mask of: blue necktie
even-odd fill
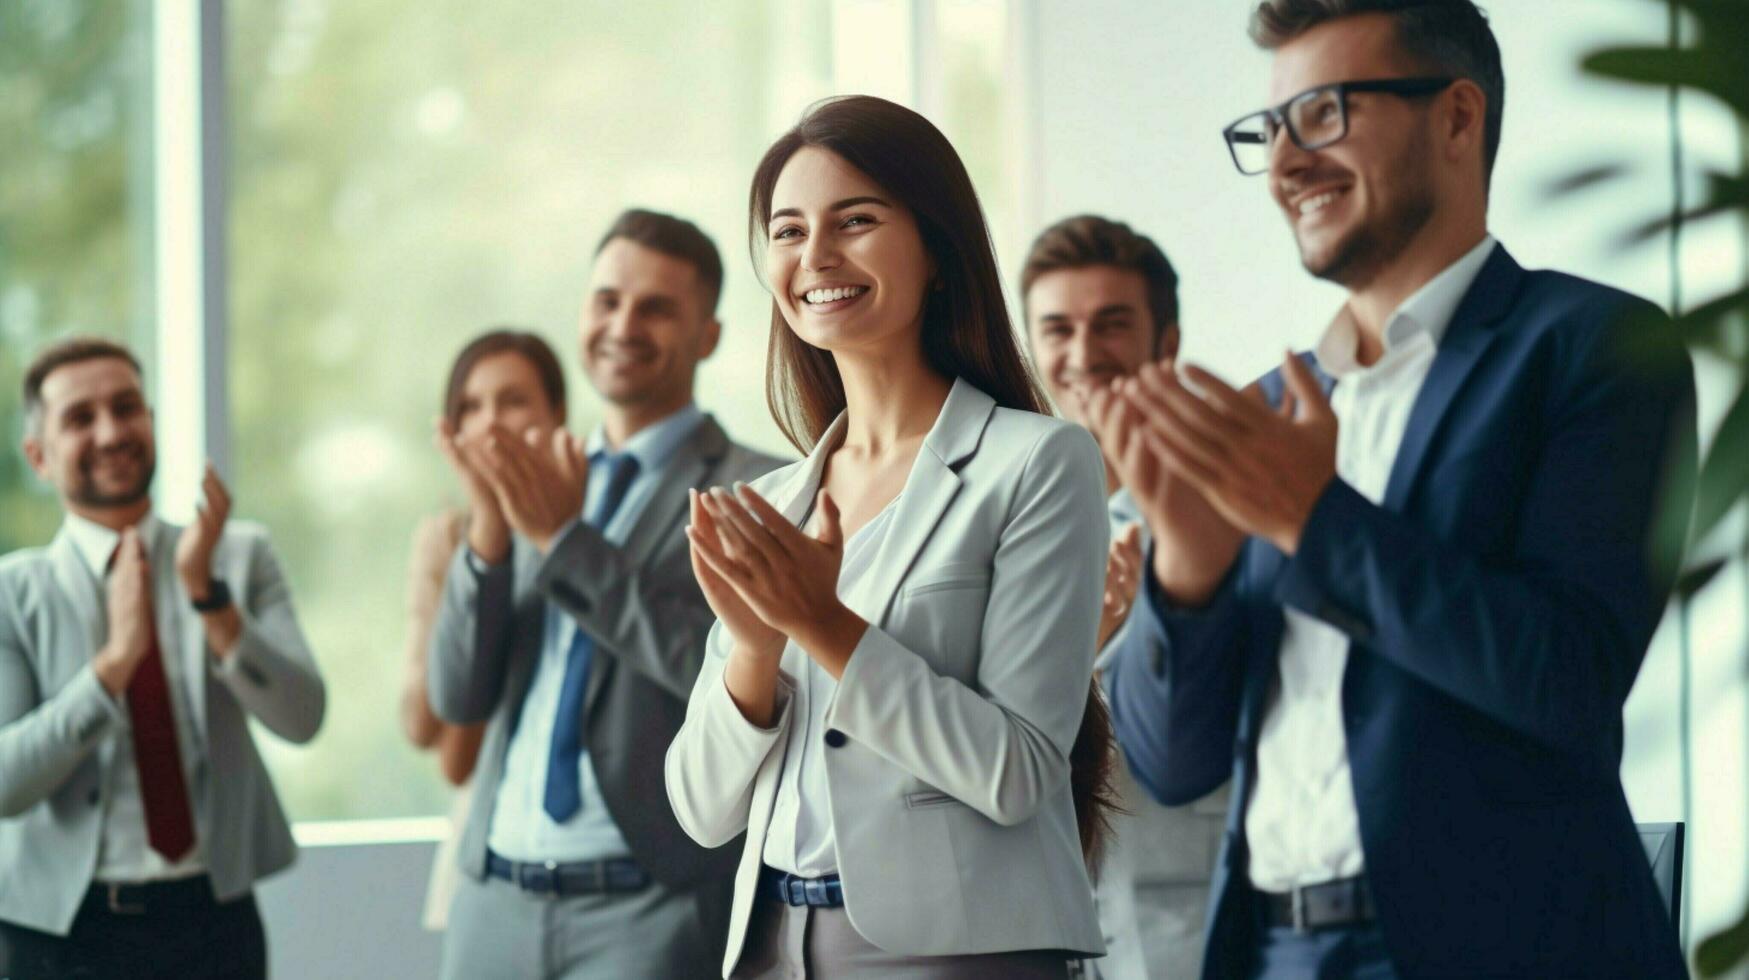
[[[543,808],[555,822],[565,822],[581,808],[580,759],[583,748],[583,710],[594,645],[589,633],[578,627],[569,650],[549,750]],[[639,470],[638,459],[628,454],[602,454],[591,466],[604,466],[607,483],[602,495],[586,519],[591,526],[604,530],[622,503]]]

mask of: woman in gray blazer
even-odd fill
[[[1101,455],[1086,431],[1052,417],[1018,350],[975,192],[952,146],[922,116],[878,98],[848,97],[818,103],[770,149],[754,174],[750,231],[774,299],[767,394],[779,424],[807,458],[748,485],[694,496],[690,533],[695,573],[719,618],[681,730],[666,756],[667,789],[682,827],[705,846],[723,845],[745,832],[724,965],[725,977],[1065,977],[1069,960],[1104,953],[1083,850],[1096,847],[1112,748],[1102,705],[1089,696],[1108,542]]]

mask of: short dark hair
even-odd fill
[[[1032,244],[1021,273],[1021,295],[1024,308],[1031,286],[1043,275],[1057,270],[1105,266],[1136,272],[1143,278],[1157,343],[1178,325],[1177,274],[1167,257],[1151,238],[1136,232],[1127,224],[1091,214],[1084,214],[1063,219],[1044,230]]]
[[[126,361],[143,380],[143,369],[136,355],[125,345],[105,338],[86,335],[76,335],[59,340],[40,351],[27,367],[23,381],[22,399],[26,435],[33,437],[41,436],[44,407],[42,396],[42,388],[48,376],[61,367],[90,360],[112,358]]]
[[[1484,183],[1489,185],[1500,142],[1506,84],[1499,49],[1485,13],[1471,0],[1264,0],[1256,7],[1250,22],[1249,36],[1262,48],[1273,50],[1325,22],[1366,14],[1385,14],[1393,20],[1400,48],[1415,62],[1437,72],[1471,80],[1481,89],[1486,99],[1484,126]]]
[[[504,353],[517,354],[527,360],[534,369],[542,390],[561,422],[565,419],[567,411],[566,383],[560,362],[547,342],[535,333],[505,328],[495,328],[473,339],[460,351],[452,365],[446,385],[443,403],[443,417],[453,426],[459,426],[467,379],[476,365],[485,358]]]
[[[694,267],[701,286],[707,315],[714,316],[724,279],[723,263],[712,239],[695,224],[679,217],[649,210],[633,208],[621,213],[601,239],[595,252],[598,256],[614,239],[624,239],[689,263]]]

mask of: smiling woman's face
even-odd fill
[[[840,354],[855,350],[879,351],[897,343],[917,343],[925,296],[934,273],[913,214],[873,181],[831,151],[804,146],[786,162],[773,188],[771,217],[767,227],[766,275],[776,302],[791,330],[808,344]]]

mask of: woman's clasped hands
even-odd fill
[[[691,491],[691,523],[687,529],[694,572],[706,598],[741,651],[760,658],[778,659],[790,638],[835,677],[839,676],[868,624],[840,600],[837,589],[844,544],[839,509],[826,490],[817,492],[815,530],[811,535],[792,525],[784,515],[746,484]]]

